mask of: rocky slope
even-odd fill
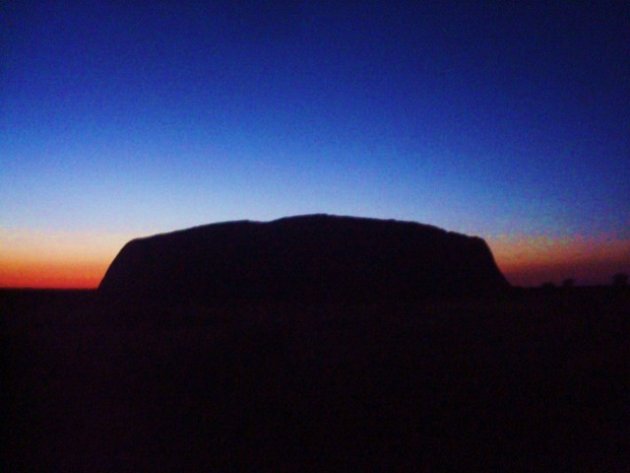
[[[307,215],[266,222],[241,221],[213,224],[134,240],[126,244],[111,264],[99,288],[100,293],[106,296],[176,302],[213,302],[229,299],[356,300],[392,298],[421,298],[429,296],[453,296],[500,290],[509,285],[495,264],[489,248],[482,239],[449,232],[435,227],[409,222],[323,215]]]

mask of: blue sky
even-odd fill
[[[63,231],[144,234],[230,219],[270,219],[288,215],[317,212],[415,220],[489,238],[510,235],[630,239],[630,8],[625,2],[570,3],[458,2],[428,6],[399,2],[217,2],[131,2],[89,0],[80,2],[2,2],[0,93],[0,227],[9,230],[48,232]]]

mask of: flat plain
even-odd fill
[[[3,459],[8,471],[433,471],[559,471],[630,472],[630,343],[630,292],[628,288],[575,287],[551,289],[515,289],[494,297],[448,300],[299,303],[295,302],[232,301],[203,306],[114,305],[100,299],[96,291],[0,291],[3,362]]]

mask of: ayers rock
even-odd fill
[[[238,221],[214,224],[133,240],[126,244],[113,261],[99,287],[99,292],[107,297],[166,302],[213,302],[229,300],[266,299],[317,300],[393,298],[416,298],[484,293],[503,289],[510,286],[499,270],[487,245],[481,238],[462,235],[419,223],[323,215],[309,215],[285,218],[269,222]]]

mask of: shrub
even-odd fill
[[[618,273],[613,276],[613,286],[618,287],[624,287],[628,285],[628,280],[629,278],[628,274],[624,273]]]

